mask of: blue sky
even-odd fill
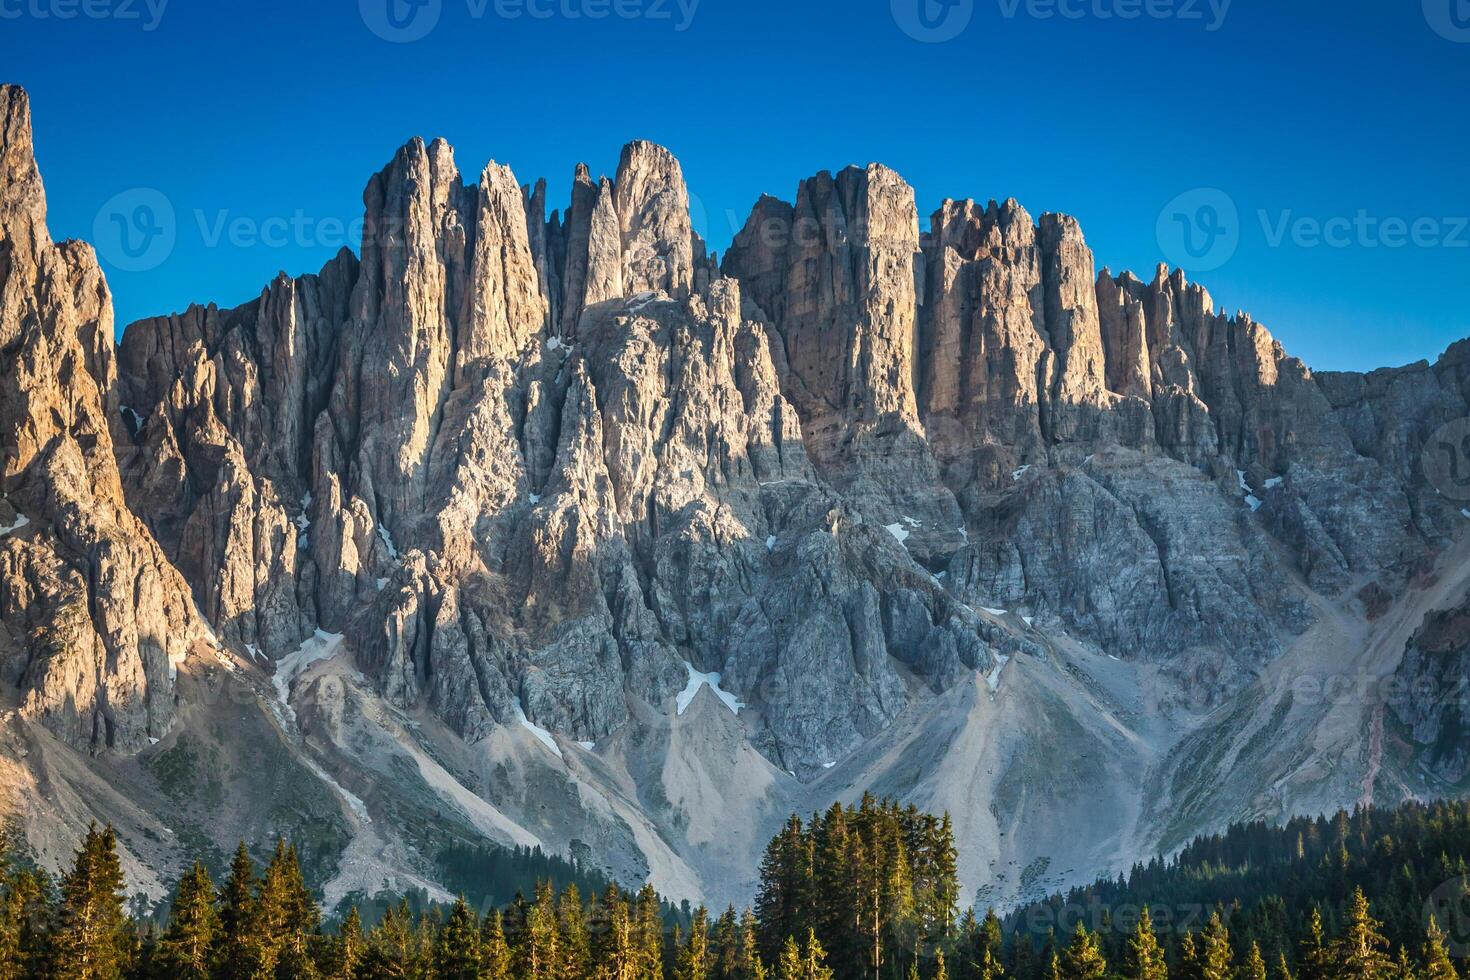
[[[254,296],[277,271],[314,272],[351,236],[367,178],[411,135],[448,138],[469,180],[491,159],[510,164],[522,181],[548,177],[553,206],[563,206],[576,161],[611,174],[623,142],[642,137],[668,145],[681,159],[711,244],[723,249],[761,192],[791,198],[801,177],[853,163],[886,162],[915,185],[923,222],[944,197],[1016,198],[1034,214],[1059,210],[1078,216],[1100,264],[1148,276],[1164,258],[1193,270],[1225,309],[1248,309],[1315,369],[1362,369],[1432,357],[1470,331],[1470,188],[1466,92],[1470,90],[1470,1],[1456,0],[444,0],[0,0],[0,73],[29,88],[53,235],[99,241],[122,325],[203,300],[230,306]],[[118,245],[129,220],[156,227],[174,214],[161,251],[132,260]]]

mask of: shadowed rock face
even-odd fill
[[[114,349],[107,291],[86,247],[49,243],[22,93],[7,88],[0,220],[0,429],[7,445],[0,527],[23,513],[32,523],[0,538],[0,664],[25,713],[75,748],[135,753],[172,730],[172,671],[208,629],[247,663],[287,660],[282,729],[340,797],[359,832],[340,867],[360,876],[371,825],[450,793],[477,834],[573,852],[596,840],[620,873],[652,877],[679,897],[738,897],[745,883],[721,882],[785,811],[874,788],[932,805],[974,809],[960,827],[969,884],[980,887],[1002,857],[1035,859],[1041,838],[1002,830],[1085,799],[1142,797],[1146,771],[1195,723],[1189,710],[1241,702],[1277,660],[1342,616],[1363,618],[1355,595],[1408,596],[1453,541],[1464,518],[1424,480],[1419,456],[1431,432],[1468,411],[1470,346],[1399,371],[1315,376],[1247,315],[1223,316],[1203,289],[1161,267],[1151,282],[1098,270],[1075,219],[1005,204],[945,201],[922,236],[913,190],[879,165],[801,181],[793,204],[763,197],[719,268],[691,227],[683,171],[666,149],[630,143],[611,181],[578,166],[567,211],[546,215],[545,182],[527,188],[494,162],[467,185],[447,143],[410,141],[367,186],[361,255],[342,252],[314,276],[278,279],[240,308],[201,307],[131,325]],[[1043,758],[1060,738],[1111,744],[1112,760],[1043,793]],[[683,732],[675,696],[710,672],[742,712]],[[1089,838],[1104,854],[1157,842],[1159,828],[1119,801]],[[318,631],[346,636],[337,668],[300,667],[298,650]],[[751,831],[732,844],[708,828],[717,813]],[[386,817],[388,787],[428,786]],[[1085,683],[1088,657],[1131,680]],[[715,759],[744,775],[738,786],[708,772]],[[1130,704],[1146,681],[1158,719]],[[392,858],[426,876],[427,851]],[[1443,722],[1415,716],[1425,739]]]

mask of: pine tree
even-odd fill
[[[793,815],[782,830],[769,843],[761,864],[759,886],[755,904],[762,955],[773,962],[784,955],[784,940],[799,934],[812,924],[810,899],[812,894],[813,859],[811,842],[799,817]]]
[[[1430,915],[1423,957],[1425,963],[1424,980],[1459,980],[1458,972],[1451,960],[1445,942],[1445,936],[1435,917]]]
[[[1368,900],[1359,886],[1354,891],[1349,903],[1347,922],[1342,936],[1333,948],[1332,973],[1334,980],[1377,980],[1388,975],[1392,965],[1386,952],[1388,945],[1381,933],[1381,926],[1371,915]]]
[[[563,980],[583,980],[588,974],[591,958],[590,939],[587,928],[586,915],[580,892],[575,883],[570,883],[565,888],[558,902],[557,911],[560,946],[559,973]]]
[[[1274,975],[1274,980],[1295,980],[1285,953],[1280,953]]]
[[[1394,980],[1420,980],[1419,974],[1409,956],[1407,948],[1400,946],[1397,960],[1388,975]]]
[[[709,980],[711,963],[709,944],[709,927],[707,910],[701,905],[694,914],[689,935],[678,955],[674,980]]]
[[[807,932],[807,938],[802,954],[802,980],[834,980],[834,971],[826,965],[827,955],[814,930],[809,928]]]
[[[528,911],[524,937],[520,944],[518,977],[522,980],[558,980],[557,969],[559,958],[559,931],[553,891],[549,882],[544,882],[536,888],[536,900]]]
[[[1199,951],[1199,980],[1231,980],[1234,974],[1232,949],[1229,935],[1219,911],[1213,912],[1201,936],[1203,946]]]
[[[736,911],[732,905],[716,919],[713,931],[712,948],[712,976],[717,980],[737,980],[739,973],[740,954],[739,927]]]
[[[196,862],[180,882],[173,902],[169,926],[155,953],[157,962],[172,980],[207,980],[212,976],[221,932],[220,919],[215,906],[215,889],[207,870],[201,862]]]
[[[483,972],[480,923],[462,895],[453,906],[449,915],[440,929],[435,944],[435,969],[438,980],[481,980]]]
[[[1330,956],[1325,941],[1323,924],[1320,909],[1313,908],[1309,921],[1307,933],[1302,942],[1298,958],[1300,975],[1300,980],[1329,980]]]
[[[1149,909],[1144,907],[1137,925],[1129,938],[1124,959],[1122,976],[1128,980],[1168,980],[1168,971],[1164,954],[1155,935]]]
[[[1061,963],[1064,980],[1100,980],[1107,974],[1107,965],[1102,956],[1097,936],[1087,930],[1085,925],[1079,924],[1071,941],[1064,952]]]
[[[934,971],[932,976],[932,980],[949,980],[945,958],[942,949],[936,953]]]
[[[330,980],[353,980],[359,963],[363,954],[364,941],[361,917],[358,910],[354,905],[339,929],[330,947],[328,964],[323,972]]]
[[[758,925],[753,911],[748,909],[742,914],[739,930],[739,949],[736,975],[736,980],[754,980],[759,976],[763,980],[766,971],[759,952]]]
[[[116,850],[116,834],[112,827],[99,831],[94,824],[87,833],[77,853],[73,869],[62,882],[62,901],[55,939],[55,975],[73,980],[118,980],[127,966],[126,958],[129,944],[128,921],[124,910],[123,891],[124,880]]]
[[[486,918],[483,926],[481,943],[482,955],[482,977],[486,980],[511,980],[512,970],[512,957],[505,934],[503,914],[498,910],[494,910]]]
[[[223,980],[250,980],[254,976],[258,942],[255,892],[256,886],[254,866],[245,844],[241,841],[232,861],[230,874],[219,896],[219,913],[222,942],[220,952],[220,974]]]
[[[788,935],[782,947],[778,961],[777,980],[803,980],[803,964],[801,952],[794,937]]]
[[[663,980],[665,955],[664,944],[664,933],[658,897],[651,885],[645,885],[637,897],[633,936],[636,953],[634,962],[639,980]]]
[[[1268,971],[1258,943],[1253,941],[1244,966],[1240,975],[1242,980],[1268,980]]]
[[[1180,941],[1179,960],[1177,974],[1179,980],[1200,980],[1201,970],[1201,961],[1199,945],[1193,932],[1186,932]]]

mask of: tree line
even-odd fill
[[[220,883],[197,861],[177,884],[166,917],[129,916],[115,832],[92,827],[59,881],[12,852],[0,864],[0,980],[622,980],[1417,980],[1458,980],[1457,944],[1443,932],[1470,904],[1463,871],[1470,842],[1470,807],[1456,803],[1357,811],[1328,819],[1242,825],[1190,844],[1172,861],[1157,860],[1008,915],[962,911],[950,819],[866,796],[860,803],[789,821],[765,849],[754,907],[673,914],[648,885],[634,895],[611,885],[587,897],[575,881],[536,884],[529,895],[477,909],[464,900],[419,910],[400,900],[367,925],[357,909],[326,922],[292,845],[281,841],[261,867],[242,843]]]

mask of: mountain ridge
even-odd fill
[[[1384,702],[1302,704],[1273,672],[1394,674],[1419,621],[1465,602],[1464,516],[1424,472],[1423,446],[1470,411],[1470,343],[1453,346],[1438,362],[1366,374],[1314,375],[1247,315],[1218,315],[1207,291],[1161,266],[1152,282],[1098,272],[1075,218],[946,200],[922,236],[912,188],[882,165],[819,174],[799,185],[794,205],[764,196],[718,267],[690,223],[688,191],[674,156],[649,142],[628,144],[612,181],[578,165],[568,210],[546,215],[545,182],[525,186],[494,162],[466,185],[447,142],[412,139],[366,187],[364,244],[306,277],[277,276],[256,299],[226,311],[209,304],[130,325],[113,354],[110,329],[93,331],[91,424],[67,432],[73,442],[104,430],[118,449],[62,478],[27,458],[7,459],[4,504],[35,523],[0,540],[0,560],[59,561],[31,550],[61,534],[79,473],[116,481],[119,519],[140,522],[119,546],[73,545],[84,556],[137,551],[182,583],[199,640],[127,692],[179,706],[105,738],[30,706],[9,712],[11,785],[37,779],[27,743],[67,760],[68,781],[117,780],[127,849],[167,867],[172,822],[221,846],[316,821],[315,869],[330,898],[386,883],[431,889],[436,838],[540,846],[679,899],[745,896],[750,858],[785,814],[871,790],[955,814],[965,886],[1003,903],[1094,875],[1177,837],[1231,820],[1414,795],[1419,759],[1455,722]],[[5,153],[6,254],[22,255],[44,211],[22,92],[9,87]],[[27,299],[75,288],[43,278],[48,254],[5,265],[0,357],[17,364],[12,338],[75,339],[95,317],[64,311],[41,329]],[[55,627],[34,625],[34,598],[0,603],[11,683],[25,692]],[[39,804],[41,853],[59,855],[94,806],[74,794],[65,807]],[[255,767],[233,742],[266,750],[293,795],[249,800]],[[186,689],[220,679],[239,692],[226,728]],[[73,389],[77,372],[28,377],[24,396],[52,399]],[[675,696],[707,672],[741,709],[698,686],[682,712]],[[177,808],[160,807],[161,768],[181,786]],[[62,682],[61,701],[86,689],[85,665]],[[9,434],[27,414],[0,410]]]

